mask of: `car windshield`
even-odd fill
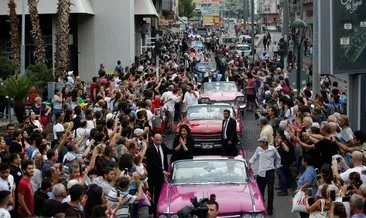
[[[199,71],[212,72],[216,71],[216,63],[212,62],[198,62],[196,66]]]
[[[233,44],[238,42],[239,40],[239,39],[235,37],[236,38],[223,38],[223,43],[233,43]]]
[[[203,43],[200,41],[193,41],[190,46],[192,48],[197,48],[198,49],[203,48]]]
[[[251,49],[250,48],[249,46],[239,46],[238,45],[237,50],[243,51],[247,51]]]
[[[235,83],[236,82],[213,82],[209,83],[207,82],[202,86],[204,86],[203,88],[205,92],[233,92],[237,91],[237,87]]]
[[[198,120],[196,119],[203,120],[222,120],[224,119],[223,114],[224,110],[228,109],[230,112],[231,117],[235,119],[236,118],[236,114],[233,110],[232,106],[228,105],[199,105],[197,106],[193,106],[188,108],[187,111],[187,115],[186,119],[189,120]]]
[[[247,178],[246,169],[244,161],[235,159],[211,159],[195,160],[189,159],[191,160],[184,160],[175,162],[173,166],[172,183],[175,184],[186,184],[209,183],[246,183]]]

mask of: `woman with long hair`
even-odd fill
[[[87,193],[86,191],[87,199],[85,203],[84,210],[85,217],[92,217],[92,214],[95,209],[96,208],[104,205],[105,201],[103,194],[103,189],[97,185],[95,184],[91,184],[88,188]]]
[[[35,112],[33,111],[31,111],[30,114],[30,126],[32,127],[33,131],[36,131],[43,132],[43,127],[39,120],[38,121],[37,116]]]
[[[23,148],[26,153],[28,149],[31,146],[29,142],[29,136],[28,132],[24,129],[22,131],[22,140],[21,138]]]
[[[171,158],[171,162],[184,159],[192,159],[193,157],[194,141],[192,137],[191,138],[190,128],[186,125],[185,124],[180,126],[179,130],[179,134],[175,137],[175,139],[173,143],[173,153]]]

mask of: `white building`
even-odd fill
[[[156,19],[149,19],[159,17],[152,0],[71,0],[70,33],[70,70],[74,70],[78,74],[85,80],[90,80],[92,76],[96,75],[100,64],[104,63],[107,71],[113,71],[117,60],[121,60],[123,66],[128,66],[135,61],[135,55],[139,54],[141,43],[141,38],[151,33],[145,29],[150,29],[151,25],[147,21],[154,24]],[[49,66],[53,65],[55,46],[55,40],[57,17],[57,4],[58,0],[40,0],[38,8],[40,16],[42,30],[45,40],[48,64]],[[8,0],[0,0],[0,55],[10,55],[8,13],[9,15]],[[34,60],[32,56],[33,51],[33,42],[29,34],[31,27],[29,20],[29,15],[26,19],[26,65],[32,64]],[[15,0],[17,7],[17,12],[20,16],[22,12],[22,0]],[[176,9],[177,0],[171,0],[176,4],[172,5]],[[26,13],[28,13],[28,7],[26,4]],[[21,22],[21,15],[18,20]],[[161,4],[161,0],[157,4]]]

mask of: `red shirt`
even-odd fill
[[[93,95],[94,90],[97,89],[98,85],[97,83],[92,83],[90,86],[90,98],[93,102],[94,101],[96,96]]]
[[[23,194],[24,196],[24,201],[32,215],[34,214],[34,197],[32,189],[31,180],[23,176],[20,181],[18,187],[18,193]],[[20,204],[19,203],[18,211],[18,215],[23,216],[28,216],[28,215],[25,210],[25,208],[24,210]]]

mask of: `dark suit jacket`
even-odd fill
[[[238,140],[236,130],[237,123],[236,120],[231,117],[230,117],[227,125],[226,132],[227,140],[233,142],[233,144],[236,144]],[[224,123],[225,125],[225,120],[223,120],[222,125],[222,139],[224,139],[224,133],[225,129]]]
[[[203,80],[203,83],[208,82],[209,82],[209,78],[207,77],[206,76]],[[212,82],[215,81],[217,80],[213,77],[212,78]]]
[[[226,77],[224,76],[222,76],[221,79],[221,81],[226,81]],[[229,81],[233,81],[233,78],[229,76]]]
[[[164,161],[164,165],[163,167],[157,150],[154,145],[154,144],[151,143],[148,147],[146,153],[147,164],[146,165],[146,169],[148,173],[149,177],[149,182],[151,182],[151,184],[155,184],[157,185],[164,181],[164,176],[163,171],[168,171],[168,159],[167,154],[171,154],[171,150],[166,147],[164,143],[161,146],[163,151]]]

